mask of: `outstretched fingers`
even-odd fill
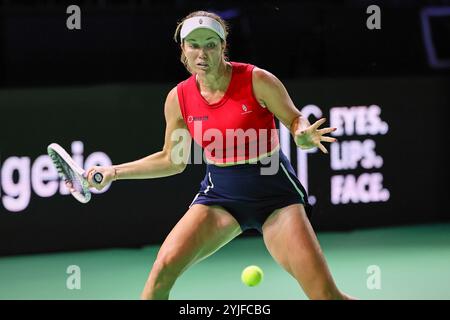
[[[325,136],[321,136],[320,140],[326,142],[332,143],[337,141],[337,139],[332,137]]]
[[[327,118],[322,118],[318,120],[312,125],[311,124],[311,129],[315,130],[324,123],[325,123],[326,119]]]
[[[317,145],[317,146],[323,153],[327,154],[328,152],[326,148],[319,142]]]
[[[325,128],[317,130],[318,133],[322,135],[330,133],[336,131],[336,128],[332,127],[328,127],[330,128]]]

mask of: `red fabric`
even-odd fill
[[[222,99],[216,103],[210,104],[201,95],[196,83],[195,75],[178,84],[177,91],[182,114],[191,135],[196,143],[204,148],[207,159],[215,163],[235,163],[266,154],[278,146],[278,139],[273,114],[259,104],[254,95],[252,85],[252,73],[254,65],[232,62],[232,77],[228,88]],[[239,140],[235,135],[240,135]]]

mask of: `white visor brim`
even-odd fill
[[[204,28],[209,29],[213,31],[223,40],[225,40],[225,33],[224,29],[220,23],[216,20],[212,18],[204,16],[197,16],[184,20],[180,33],[180,37],[182,41],[193,31],[200,28]]]

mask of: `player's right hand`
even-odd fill
[[[89,187],[94,188],[100,191],[101,190],[107,185],[110,183],[114,180],[115,172],[114,168],[111,166],[105,167],[97,166],[93,166],[86,171],[86,177],[89,184]],[[99,184],[95,181],[94,181],[93,177],[95,173],[100,173],[103,175],[103,179]]]

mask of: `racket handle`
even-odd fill
[[[103,180],[103,175],[99,172],[95,172],[97,173],[94,173],[93,177],[93,181],[98,184],[100,184]]]

